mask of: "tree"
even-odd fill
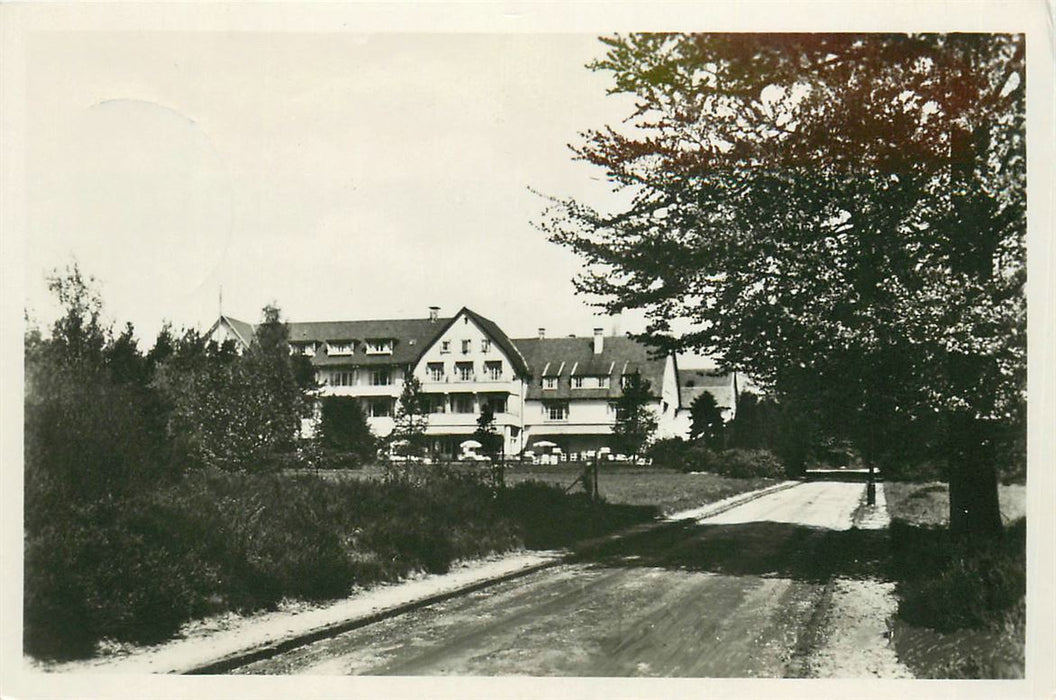
[[[426,449],[426,430],[428,426],[429,412],[426,397],[422,394],[420,380],[409,374],[404,381],[404,385],[397,403],[394,416],[394,428],[391,439],[400,455],[421,457]]]
[[[951,526],[962,534],[987,535],[1000,530],[994,462],[1003,446],[1019,442],[1025,426],[1025,138],[1024,39],[1022,35],[770,35],[631,35],[602,39],[609,51],[592,68],[612,74],[615,92],[633,95],[638,103],[623,132],[610,128],[588,131],[575,154],[606,171],[611,183],[634,194],[629,207],[605,214],[573,200],[556,201],[541,225],[553,240],[584,256],[589,268],[575,283],[611,314],[630,307],[644,309],[650,322],[645,336],[663,349],[699,349],[756,378],[787,407],[819,420],[827,432],[852,438],[868,459],[889,464],[944,455],[950,459]],[[675,318],[690,326],[676,332]]]
[[[490,403],[484,402],[476,422],[477,427],[473,435],[474,439],[481,443],[481,453],[495,460],[503,450],[503,436],[496,431],[494,410]]]
[[[708,447],[714,449],[723,447],[725,440],[725,423],[723,419],[721,410],[710,392],[704,391],[690,405],[691,426],[689,435],[692,440],[700,440]]]
[[[653,400],[650,382],[642,378],[637,372],[626,377],[621,396],[616,400],[616,420],[613,430],[613,441],[617,451],[630,455],[634,461],[652,438],[658,426],[658,419],[648,404]]]
[[[241,357],[230,344],[216,345],[192,331],[184,334],[170,358],[161,364],[155,383],[169,405],[168,430],[180,453],[192,464],[217,467],[228,471],[257,471],[268,468],[276,454],[294,449],[301,422],[308,409],[307,397],[296,381],[288,343],[288,329],[276,307],[265,307],[253,342]]]
[[[377,439],[371,431],[365,414],[358,399],[351,397],[329,396],[321,398],[320,437],[323,446],[329,449],[353,455],[356,460],[361,463],[369,460],[374,456],[377,449]]]
[[[138,485],[154,484],[169,474],[168,445],[155,394],[149,384],[131,326],[115,339],[101,321],[103,305],[95,281],[74,266],[49,278],[49,286],[63,306],[63,313],[52,326],[47,337],[32,328],[26,334],[25,353],[24,436],[26,524],[29,533],[75,505],[116,499]]]

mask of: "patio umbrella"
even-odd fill
[[[552,448],[557,447],[556,443],[550,441],[544,440],[540,440],[542,441],[537,441],[533,443],[533,447],[544,448]]]
[[[476,440],[471,439],[463,441],[459,446],[464,449],[466,448],[470,448],[474,449],[482,447],[482,443]]]

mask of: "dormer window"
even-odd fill
[[[366,342],[366,353],[369,355],[392,354],[393,348],[393,343],[392,339],[368,339]]]
[[[347,356],[353,354],[353,344],[350,342],[327,342],[327,354],[330,356]]]
[[[290,344],[290,351],[292,355],[301,355],[310,357],[314,356],[315,352],[314,343],[298,343],[296,344]]]
[[[544,389],[557,389],[557,377],[545,377],[543,383]]]
[[[583,388],[584,384],[584,378],[580,376],[572,378],[573,387],[578,389]]]
[[[600,388],[609,388],[610,384],[610,380],[609,376],[602,376],[597,378],[598,386]]]

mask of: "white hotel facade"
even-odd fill
[[[435,306],[424,319],[289,323],[291,351],[310,357],[323,396],[348,396],[360,399],[373,433],[383,438],[392,432],[395,406],[407,376],[417,377],[430,408],[427,431],[435,454],[452,456],[476,428],[476,421],[485,403],[493,407],[496,429],[503,435],[505,452],[510,455],[536,449],[538,443],[557,445],[564,455],[575,455],[609,446],[616,415],[615,406],[627,377],[637,373],[650,382],[653,398],[649,406],[659,419],[658,437],[687,436],[690,400],[706,389],[731,418],[736,405],[737,381],[735,374],[717,374],[700,369],[679,371],[676,355],[653,357],[648,346],[626,337],[604,336],[600,328],[587,337],[546,338],[542,328],[535,338],[510,339],[496,323],[464,307],[451,318],[440,318]],[[244,348],[253,340],[254,326],[222,314],[206,335],[220,343],[230,339]]]

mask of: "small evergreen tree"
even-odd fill
[[[725,425],[720,408],[717,404],[713,395],[705,390],[692,403],[690,407],[691,422],[690,435],[691,440],[700,440],[708,447],[712,449],[720,449],[724,447],[725,437]]]
[[[365,414],[358,400],[352,397],[328,396],[321,399],[321,416],[319,428],[320,441],[325,448],[351,455],[360,463],[370,460],[375,454],[377,447],[377,439],[371,431]]]
[[[657,417],[649,407],[652,398],[650,382],[636,373],[627,378],[622,394],[616,403],[616,422],[613,429],[613,441],[617,450],[631,456],[636,462],[639,455],[652,438],[658,426]]]
[[[477,422],[477,427],[473,435],[474,439],[481,443],[481,452],[494,460],[502,451],[503,445],[503,437],[496,431],[494,411],[490,403],[483,403]]]
[[[421,382],[415,376],[407,376],[395,409],[394,422],[394,429],[390,439],[397,453],[406,456],[422,457],[426,450],[426,430],[428,426],[429,414],[425,396],[421,393]]]

